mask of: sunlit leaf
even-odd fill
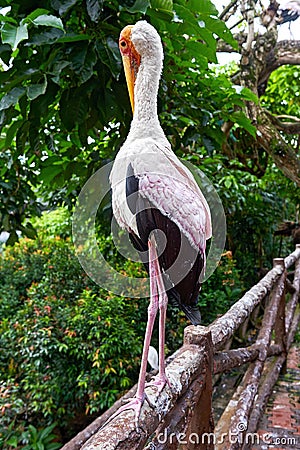
[[[145,14],[150,4],[150,0],[136,0],[134,4],[130,7],[126,7],[122,5],[119,6],[120,10],[125,9],[130,12],[133,13],[139,12],[143,14]]]
[[[43,14],[32,20],[32,23],[37,26],[47,26],[55,28],[57,28],[64,31],[64,29],[63,24],[61,19],[52,15],[49,15]]]
[[[8,108],[13,105],[16,105],[21,96],[25,93],[25,88],[21,87],[15,87],[9,92],[3,96],[0,102],[0,110],[3,110]]]
[[[29,100],[33,100],[46,92],[47,84],[47,79],[45,75],[43,83],[37,84],[32,84],[27,87],[27,95]]]
[[[103,0],[86,0],[86,5],[88,14],[92,21],[97,23],[99,20],[101,10],[103,6]]]
[[[17,27],[9,23],[5,23],[2,28],[1,31],[1,35],[2,41],[5,45],[5,43],[9,44],[12,48],[14,51],[18,46],[18,45],[21,41],[29,39],[28,38],[28,29],[27,31],[28,24],[24,23],[22,23],[18,26]]]
[[[49,10],[41,8],[38,8],[29,14],[24,20],[24,22],[31,22],[38,18],[39,16],[43,15],[47,15],[49,14]]]

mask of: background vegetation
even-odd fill
[[[203,285],[200,301],[204,325],[223,313],[278,255],[279,243],[272,235],[280,221],[296,218],[299,193],[295,183],[285,177],[262,149],[258,158],[265,170],[257,170],[257,155],[250,146],[246,152],[238,153],[240,140],[255,139],[256,128],[247,115],[245,105],[260,102],[251,90],[235,85],[231,78],[237,68],[215,68],[217,45],[220,40],[237,49],[236,42],[210,1],[132,0],[118,2],[102,0],[0,0],[0,6],[11,8],[1,15],[0,128],[0,203],[1,231],[6,231],[9,237],[0,259],[0,445],[7,449],[18,448],[54,450],[116,400],[117,396],[136,381],[146,319],[147,299],[131,300],[110,294],[94,284],[82,270],[74,254],[71,238],[70,223],[73,206],[83,185],[93,172],[114,158],[128,131],[131,114],[118,48],[118,35],[123,26],[145,17],[158,29],[164,43],[165,62],[159,97],[159,112],[163,127],[177,154],[201,168],[212,181],[223,201],[228,227],[226,250],[214,275]],[[289,101],[299,91],[297,71],[292,67],[284,67],[273,73],[260,103],[273,113],[299,115],[299,103]],[[140,275],[142,268],[138,265],[121,259],[114,249],[109,228],[111,211],[108,207],[105,215],[98,219],[98,241],[101,251],[114,266],[130,275]],[[167,351],[171,352],[180,345],[186,320],[169,308],[167,331]],[[283,244],[282,255],[293,247],[287,239]],[[225,142],[235,143],[235,153],[229,153]],[[287,144],[295,147],[295,136],[286,139]],[[223,130],[226,123],[232,123],[229,134]]]

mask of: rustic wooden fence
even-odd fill
[[[123,450],[144,449],[151,450],[232,449],[250,450],[259,438],[256,432],[258,423],[280,372],[286,360],[287,353],[293,341],[300,318],[300,310],[298,305],[300,282],[300,244],[295,251],[286,258],[274,259],[272,269],[221,317],[207,327],[190,326],[185,329],[183,346],[167,360],[167,373],[173,388],[166,387],[158,399],[151,387],[147,388],[147,396],[156,405],[153,409],[145,402],[141,411],[139,431],[135,428],[133,411],[127,410],[109,422],[109,418],[127,398],[134,395],[136,386],[117,402],[105,413],[63,447],[63,450]],[[212,398],[213,376],[227,371],[245,364],[245,371],[243,379],[218,422],[214,425],[212,410]],[[239,329],[244,328],[258,308],[264,310],[262,321],[254,343],[244,348],[230,349],[230,345],[233,335]]]

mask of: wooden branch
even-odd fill
[[[247,434],[250,436],[257,431],[257,427],[262,414],[267,406],[268,400],[272,392],[279,375],[282,367],[287,356],[283,354],[271,360],[267,361],[264,369],[265,375],[263,374],[258,391],[258,392],[248,423]],[[250,439],[249,439],[248,443],[246,442],[242,450],[251,450],[252,443]]]
[[[158,428],[154,437],[152,437],[145,450],[170,450],[177,449],[180,443],[183,450],[190,450],[195,448],[194,444],[188,439],[191,434],[198,437],[197,449],[202,450],[213,450],[213,446],[208,445],[205,441],[205,435],[213,432],[212,405],[211,406],[212,392],[212,368],[213,348],[210,334],[205,327],[198,327],[196,335],[193,328],[187,327],[184,334],[184,345],[201,345],[205,360],[200,368],[201,374],[193,382],[184,396],[182,396],[176,404],[171,414],[167,415]],[[182,436],[179,440],[175,436]],[[163,443],[161,437],[164,436]],[[204,436],[203,441],[200,436]]]
[[[220,14],[219,17],[220,20],[224,19],[228,12],[236,5],[237,5],[238,0],[231,0],[231,1],[224,9]]]
[[[285,264],[285,268],[288,269],[298,261],[300,257],[300,244],[297,244],[296,247],[295,251],[293,252],[284,259]]]
[[[259,356],[259,350],[258,345],[254,344],[250,346],[245,348],[234,349],[226,351],[218,352],[214,355],[213,367],[213,371],[214,375],[223,373],[229,371],[234,368],[253,361]],[[278,355],[284,351],[284,348],[280,345],[274,344],[269,346],[267,354],[268,357]]]
[[[291,120],[295,122],[299,122],[300,124],[300,118],[293,116],[281,114],[282,115],[277,115],[276,118],[280,120],[281,119],[286,119]]]
[[[272,158],[279,169],[290,179],[300,186],[300,159],[292,147],[285,141],[280,132],[272,122],[267,113],[258,105],[248,103],[248,109],[252,111],[249,112],[249,116],[254,118],[257,123],[257,145],[264,149]]]
[[[285,282],[286,274],[284,264],[284,259],[273,260],[274,268],[281,266],[282,270],[282,274],[276,284],[273,288],[265,311],[261,327],[255,344],[259,351],[259,356],[248,368],[239,387],[239,396],[231,412],[231,418],[229,427],[229,431],[226,435],[223,448],[227,448],[233,450],[238,450],[241,448],[240,443],[245,442],[244,438],[248,427],[249,419],[253,404],[259,388],[262,373],[267,356],[267,352],[271,341],[271,336],[277,315],[278,308],[284,294]],[[237,438],[234,442],[230,442],[229,436],[236,436]]]
[[[257,347],[249,346],[248,348],[244,348],[234,349],[224,352],[219,352],[215,354],[214,359],[214,374],[222,373],[230,370],[233,368],[238,367],[248,362],[253,361],[258,357],[259,351]]]
[[[139,430],[136,429],[134,421],[134,413],[131,409],[125,411],[111,421],[106,424],[89,439],[80,449],[85,450],[124,450],[143,449],[149,437],[157,428],[159,424],[170,412],[179,399],[184,398],[188,409],[189,401],[188,396],[184,397],[189,387],[196,379],[200,381],[198,388],[205,386],[203,380],[205,364],[205,344],[202,345],[185,345],[176,353],[176,357],[166,368],[167,375],[171,383],[172,389],[166,386],[157,400],[154,388],[150,387],[146,388],[147,395],[154,408],[149,406],[147,402],[143,404],[139,421]]]
[[[125,400],[133,396],[137,387],[135,386],[111,408],[61,449],[64,450],[136,450],[141,449],[174,450],[178,448],[177,435],[212,436],[213,422],[211,416],[212,362],[214,358],[214,373],[219,373],[242,364],[252,361],[245,375],[243,383],[237,390],[225,411],[215,430],[214,437],[218,444],[214,449],[236,448],[228,446],[217,437],[229,436],[230,423],[232,436],[238,425],[244,424],[256,393],[262,405],[271,389],[262,385],[260,378],[266,359],[274,355],[279,355],[277,361],[281,367],[284,360],[286,351],[290,346],[296,332],[300,318],[300,312],[295,310],[299,299],[300,280],[300,244],[295,251],[284,259],[274,260],[274,267],[262,280],[249,291],[221,318],[208,327],[190,326],[185,329],[183,346],[167,359],[166,371],[172,387],[166,386],[161,395],[157,399],[155,388],[147,387],[147,396],[154,407],[150,407],[146,401],[142,407],[138,431],[135,426],[133,411],[127,410],[109,422],[111,416]],[[239,327],[245,312],[251,313],[256,306],[272,288],[276,282],[278,287],[273,289],[256,343],[248,347],[216,353],[213,358],[214,344],[217,348],[227,343],[234,330]],[[293,291],[290,300],[286,307],[286,331],[288,335],[285,346],[282,339],[276,339],[270,346],[271,332],[283,328],[274,326],[274,321],[281,320],[282,311],[278,304],[284,305],[283,289],[285,270],[295,264]],[[213,448],[211,442],[206,444],[182,443],[184,450]],[[259,420],[259,405],[253,408],[253,414],[248,422],[250,427]],[[275,380],[275,376],[279,369],[275,368],[272,373],[264,372],[265,380]],[[170,440],[162,445],[160,433],[164,433],[162,437]],[[232,422],[230,414],[234,411],[238,412]]]
[[[278,118],[281,116],[275,116],[269,112],[270,111],[265,110],[266,113],[270,119],[270,120],[279,131],[283,131],[288,134],[300,134],[300,119],[296,117],[294,122],[283,122]],[[287,117],[289,116],[285,116],[283,117]]]
[[[258,77],[258,85],[266,84],[272,72],[283,65],[300,65],[300,41],[285,41],[287,40],[277,42],[276,46],[270,51],[266,57],[266,64],[261,72]]]
[[[207,327],[211,331],[213,343],[216,349],[220,349],[239,327],[271,289],[274,283],[281,275],[284,269],[280,266],[276,266],[271,270],[254,286],[236,303],[221,317],[217,319],[214,323]],[[300,256],[300,249],[299,254]]]
[[[247,431],[249,435],[256,432],[259,421],[266,406],[275,384],[278,378],[281,369],[286,359],[286,354],[284,353],[277,358],[267,361],[264,368],[263,378],[261,379],[258,394],[249,419]],[[299,313],[292,316],[292,323],[286,323],[286,329],[288,333],[287,340],[287,346],[286,353],[289,349],[292,343],[299,325],[300,317],[300,311]],[[294,283],[299,293],[300,277],[300,265],[299,260],[296,263],[298,267],[297,270],[297,275],[295,275]],[[245,450],[251,450],[250,445],[246,445],[242,448]],[[290,311],[288,303],[286,310]]]
[[[295,289],[292,295],[290,300],[287,305],[286,310],[286,331],[288,332],[292,324],[292,322],[296,308],[298,304],[300,287],[300,262],[298,259],[295,264],[295,268],[293,284],[294,289]],[[295,246],[300,250],[300,245]]]

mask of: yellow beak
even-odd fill
[[[128,89],[132,110],[134,113],[134,88],[137,75],[140,64],[141,59],[140,55],[135,48],[131,40],[131,33],[133,26],[128,24],[121,32],[119,42],[119,46],[122,57],[125,74]]]
[[[129,94],[132,111],[134,114],[134,89],[135,81],[136,77],[134,69],[134,65],[132,64],[132,60],[131,55],[122,55],[122,57],[126,81]]]

